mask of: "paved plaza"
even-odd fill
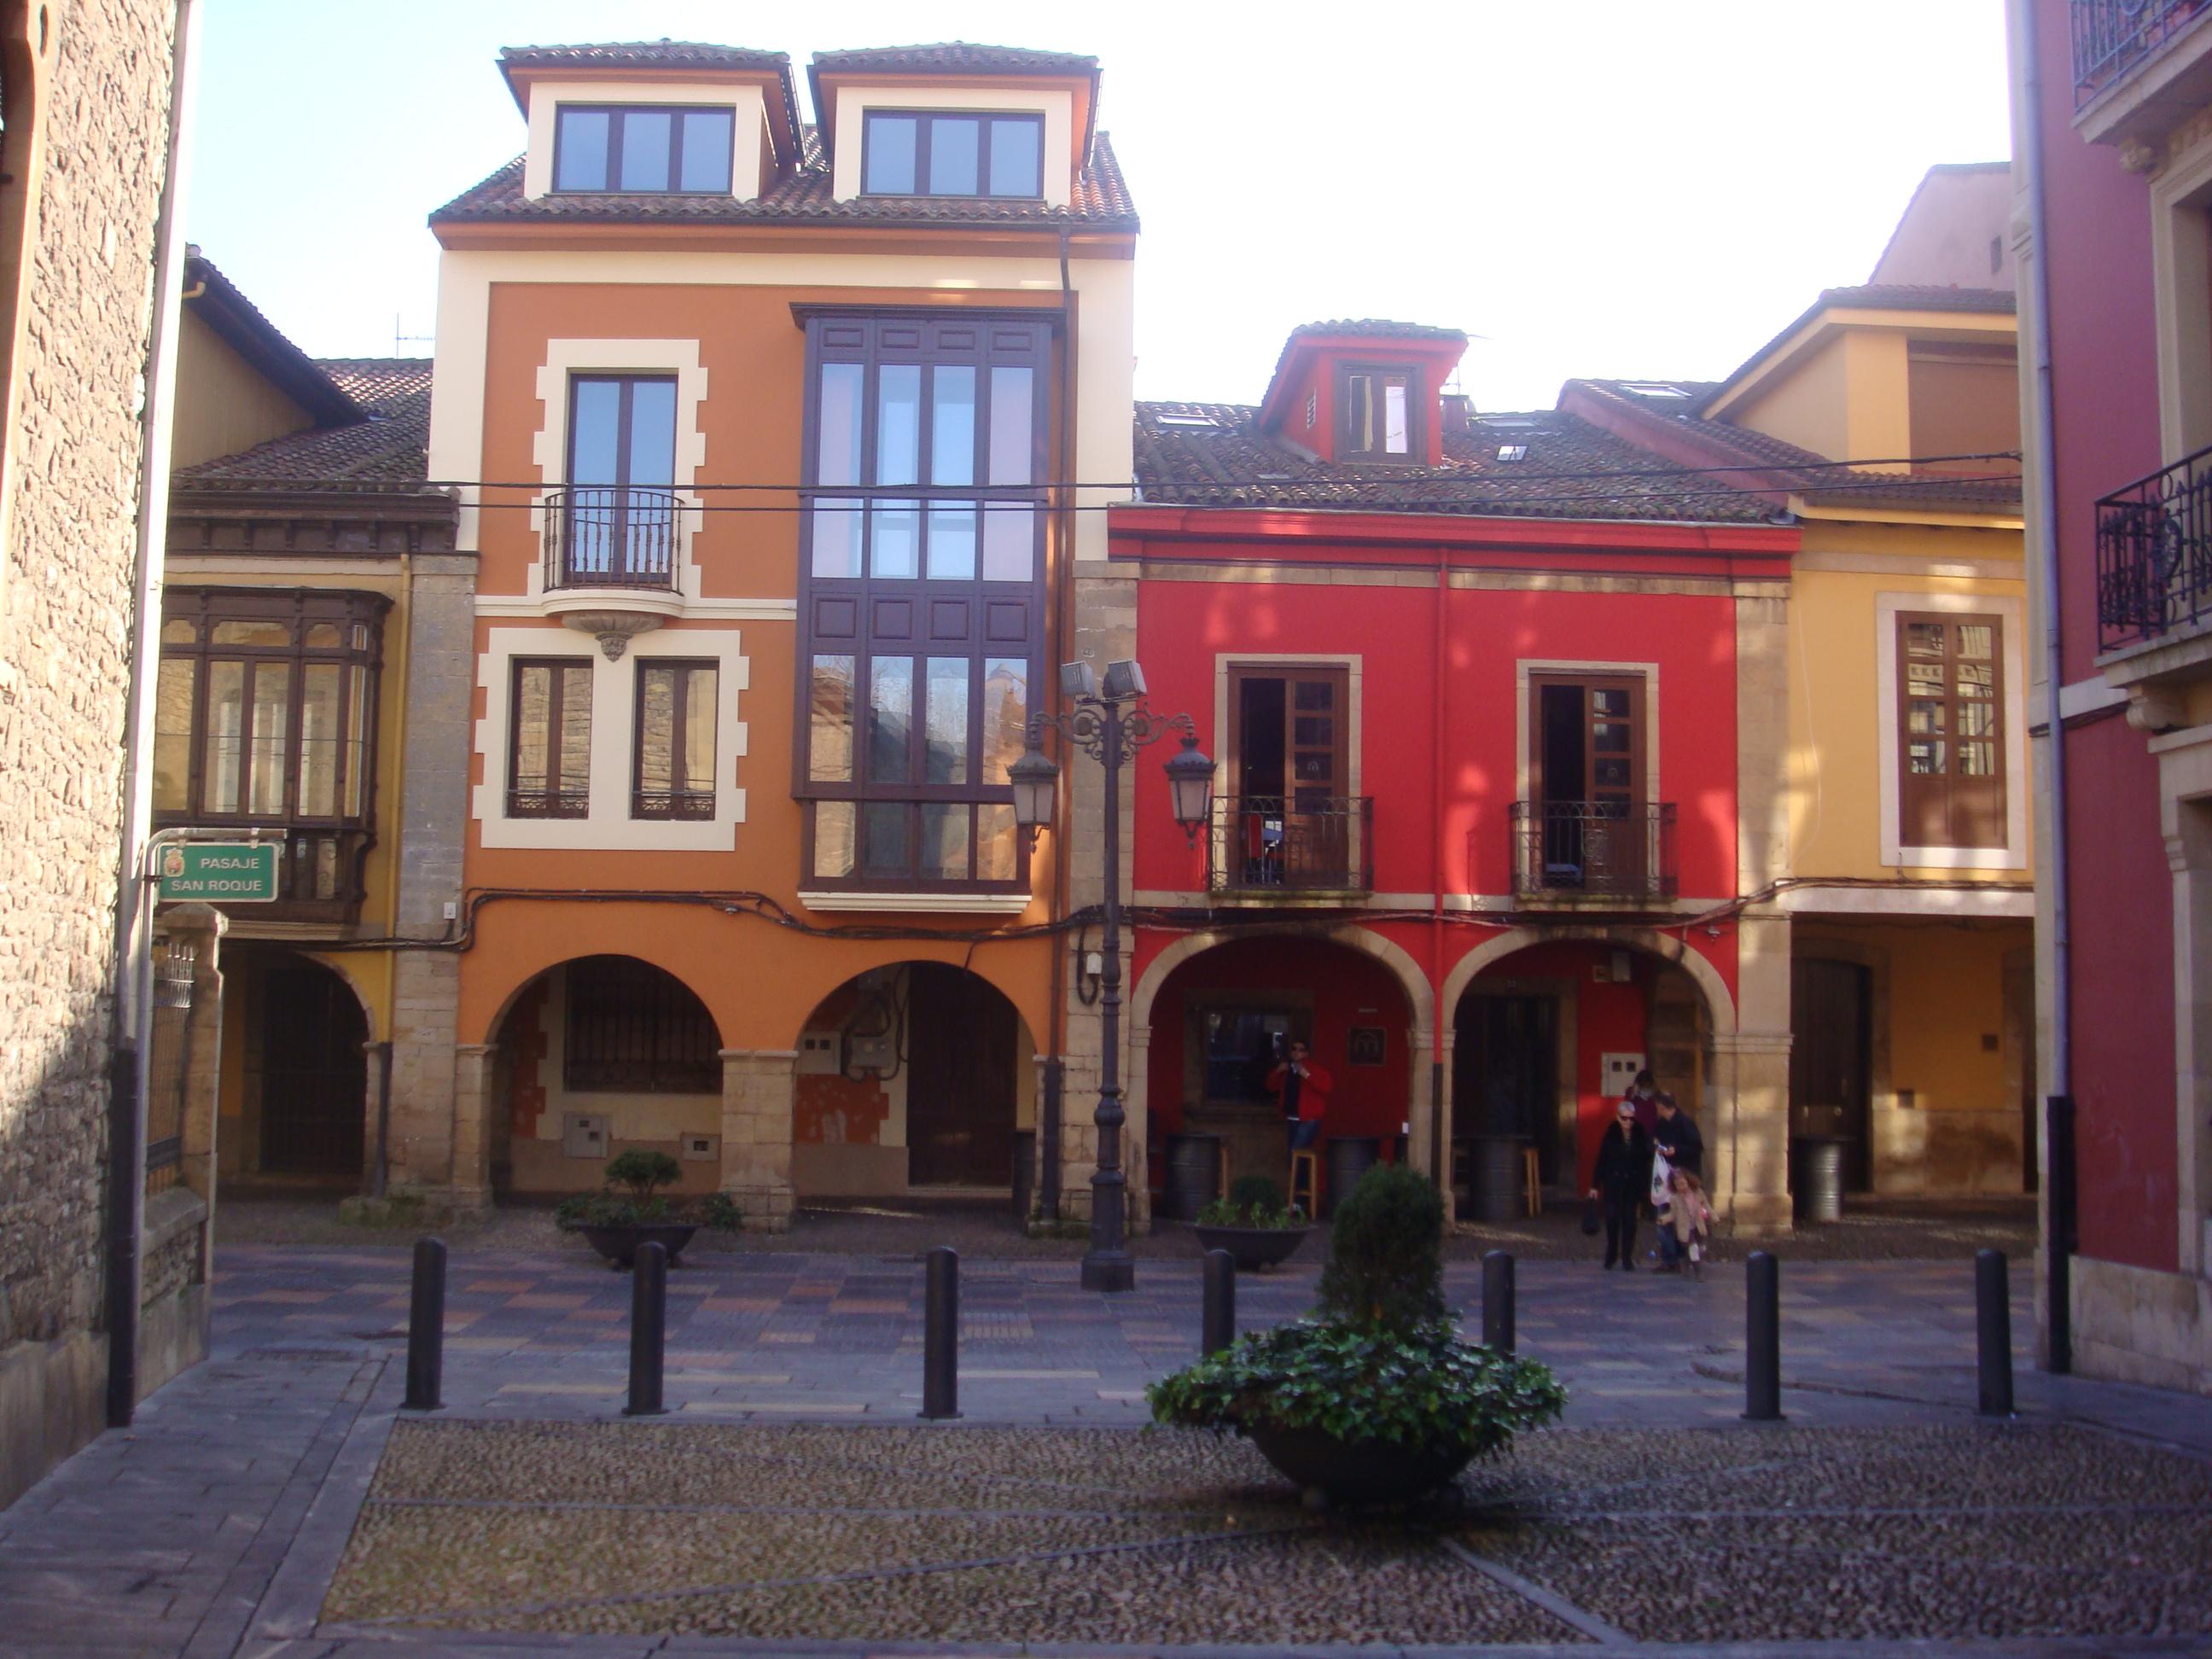
[[[1450,1504],[1388,1525],[1310,1515],[1242,1443],[1141,1432],[1144,1384],[1194,1356],[1200,1314],[1196,1259],[1147,1261],[1133,1296],[1085,1295],[1069,1262],[1014,1258],[964,1263],[959,1423],[920,1425],[921,1270],[913,1257],[702,1252],[671,1276],[666,1417],[622,1419],[629,1282],[580,1252],[476,1249],[457,1235],[449,1276],[443,1411],[400,1414],[408,1261],[404,1249],[229,1247],[219,1253],[216,1353],[0,1515],[0,1653],[413,1656],[418,1654],[879,1651],[927,1638],[1006,1651],[1152,1652],[1169,1646],[1604,1649],[1659,1642],[1790,1652],[1816,1638],[1971,1638],[1989,1653],[2068,1632],[2099,1651],[2212,1649],[2212,1401],[2038,1374],[2020,1354],[2018,1423],[1976,1420],[1970,1262],[1789,1262],[1783,1266],[1785,1425],[1742,1424],[1743,1273],[1723,1264],[1698,1283],[1552,1261],[1521,1264],[1519,1346],[1558,1369],[1571,1392],[1565,1422],[1466,1482]],[[1312,1266],[1239,1283],[1242,1326],[1300,1314],[1314,1294]],[[1447,1288],[1475,1322],[1480,1269],[1454,1264]],[[2014,1330],[2031,1328],[2016,1281]]]

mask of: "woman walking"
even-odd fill
[[[1618,1103],[1616,1119],[1601,1141],[1589,1196],[1602,1204],[1606,1237],[1605,1269],[1618,1264],[1626,1271],[1633,1271],[1638,1206],[1646,1198],[1651,1170],[1652,1144],[1638,1119],[1635,1102],[1626,1097]]]

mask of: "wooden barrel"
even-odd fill
[[[1327,1145],[1324,1213],[1333,1214],[1339,1202],[1351,1192],[1362,1176],[1381,1161],[1381,1140],[1379,1137],[1330,1137]]]
[[[1525,1141],[1516,1136],[1485,1136],[1473,1137],[1469,1187],[1474,1219],[1502,1224],[1523,1217],[1525,1206],[1523,1194]]]
[[[1166,1138],[1166,1164],[1161,1205],[1163,1212],[1171,1218],[1194,1220],[1203,1207],[1218,1195],[1223,1146],[1220,1136],[1203,1133],[1171,1134]]]

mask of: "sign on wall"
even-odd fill
[[[273,842],[179,842],[162,845],[155,851],[157,896],[161,902],[186,901],[213,903],[264,902],[277,900],[277,844]]]

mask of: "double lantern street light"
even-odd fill
[[[1118,1291],[1133,1289],[1135,1264],[1127,1247],[1126,1177],[1121,1166],[1121,1131],[1125,1121],[1119,1061],[1121,994],[1120,935],[1121,922],[1120,834],[1121,769],[1136,753],[1173,732],[1180,735],[1182,748],[1166,763],[1175,819],[1193,842],[1209,818],[1214,763],[1200,750],[1194,725],[1188,714],[1163,714],[1137,705],[1146,696],[1145,677],[1135,660],[1109,662],[1101,685],[1089,663],[1066,664],[1060,670],[1060,692],[1073,705],[1063,714],[1034,714],[1027,723],[1027,751],[1009,768],[1017,824],[1033,834],[1052,823],[1061,769],[1042,749],[1042,735],[1049,729],[1100,763],[1103,770],[1103,930],[1101,984],[1102,1048],[1089,1249],[1082,1261],[1080,1283],[1085,1290]]]

